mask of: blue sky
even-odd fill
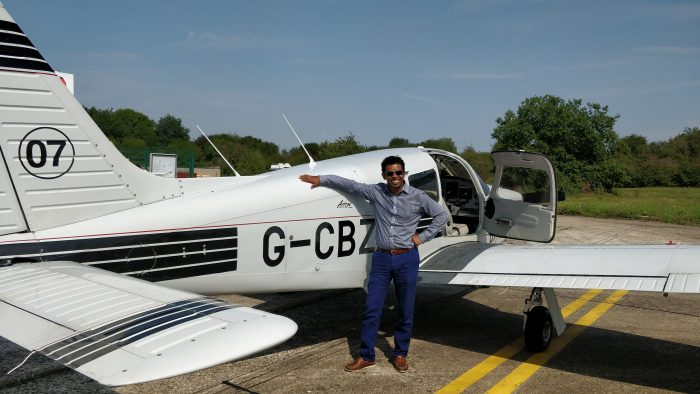
[[[611,114],[620,114],[615,130],[621,135],[642,134],[650,141],[666,140],[688,127],[700,126],[700,1],[551,1],[547,0],[413,1],[310,0],[306,1],[72,1],[0,0],[54,69],[76,74],[76,95],[83,105],[104,108],[133,108],[155,119],[169,112],[179,117],[196,134],[195,123],[210,134],[225,132],[256,136],[288,149],[296,143],[280,114],[284,112],[304,141],[334,140],[352,132],[363,145],[381,145],[398,136],[417,142],[428,138],[451,137],[460,148],[471,146],[482,152],[490,149],[495,120],[530,96],[549,94],[608,105]]]

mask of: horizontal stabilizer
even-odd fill
[[[104,384],[113,386],[138,383],[179,375],[245,357],[283,342],[296,333],[296,323],[284,317],[169,288],[70,262],[23,264],[0,268],[0,335],[30,350],[35,350]]]

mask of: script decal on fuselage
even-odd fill
[[[367,246],[373,232],[375,224],[374,218],[362,218],[359,223],[367,228],[366,234],[357,247],[358,243],[355,238],[356,230],[355,223],[350,220],[341,220],[334,224],[328,221],[321,222],[316,228],[313,239],[313,246],[316,257],[321,260],[325,260],[334,255],[339,258],[353,255],[357,249],[360,255],[373,252],[375,248]],[[270,267],[275,267],[283,261],[287,252],[286,242],[287,236],[282,228],[278,226],[272,226],[267,229],[263,236],[263,261]],[[296,248],[311,247],[312,239],[293,239],[289,236],[289,249]],[[321,241],[337,234],[337,244],[324,246]]]
[[[345,201],[341,199],[341,200],[337,206],[337,208],[352,208],[352,203]]]

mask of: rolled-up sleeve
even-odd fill
[[[335,175],[320,175],[320,186],[322,186],[349,193],[360,195],[368,200],[373,200],[376,190],[376,186],[357,182],[353,180]]]
[[[425,193],[421,193],[421,205],[423,209],[429,216],[433,217],[433,221],[431,223],[424,231],[419,234],[419,238],[422,242],[426,242],[432,239],[442,228],[447,223],[448,217],[448,212],[440,205],[433,200]]]

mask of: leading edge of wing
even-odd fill
[[[180,375],[245,357],[284,342],[296,333],[297,324],[285,317],[189,293],[71,262],[51,262],[47,263],[20,264],[0,269],[0,335],[28,349],[37,351],[106,385],[115,386],[138,383]]]
[[[471,242],[448,246],[426,257],[421,265],[419,275],[421,283],[433,283],[492,286],[514,286],[589,289],[619,289],[645,291],[689,293],[700,293],[700,245],[593,245],[589,246],[571,245],[507,245],[479,244]]]

